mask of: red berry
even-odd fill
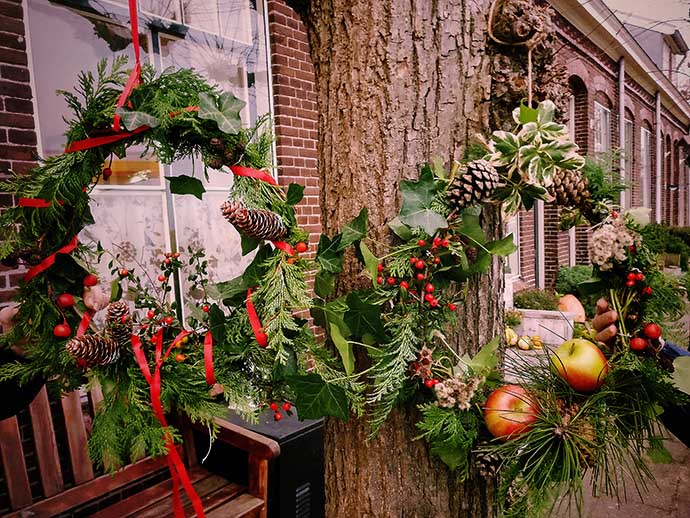
[[[433,387],[435,384],[433,379],[427,379],[424,381],[424,385],[428,388],[433,388]]]
[[[418,259],[415,257],[411,257],[410,260],[410,264],[414,265],[417,261]]]
[[[129,271],[125,268],[122,268],[119,273],[120,277],[126,277],[129,275]]]
[[[433,262],[435,264],[440,264],[441,260],[439,257],[434,257]]]
[[[103,168],[102,175],[105,180],[108,180],[112,175],[112,169],[109,167]]]
[[[275,421],[279,421],[282,420],[283,416],[279,412],[275,412],[274,415],[274,419]]]
[[[65,323],[61,323],[63,324],[59,324],[54,327],[54,336],[61,338],[66,338],[70,336],[71,334],[71,329],[69,325]]]
[[[426,245],[426,244],[425,240],[421,239],[417,241],[417,243],[419,247],[422,247]]]
[[[295,250],[299,253],[303,253],[307,251],[308,249],[308,244],[304,242],[298,242],[295,246]]]
[[[270,409],[275,412],[278,411],[279,406],[278,405],[276,402],[272,402],[269,406]]]
[[[448,239],[443,239],[441,242],[441,246],[445,248],[449,247],[450,242],[449,241]]]
[[[186,357],[184,354],[180,353],[179,353],[175,356],[175,360],[178,362],[182,362],[185,361]]]
[[[88,274],[83,280],[83,285],[89,287],[90,287],[94,286],[98,284],[98,279],[95,275],[91,274]]]
[[[630,281],[635,281],[636,279],[636,274],[633,272],[631,272],[627,274],[627,280]]]
[[[652,288],[650,287],[645,287],[642,292],[643,294],[648,296],[652,294],[653,292]]]
[[[630,280],[626,282],[626,286],[631,287],[633,287],[635,285],[635,281],[634,280]]]
[[[648,341],[643,338],[637,337],[630,339],[630,348],[635,351],[642,351],[646,349],[648,345]]]
[[[441,245],[442,240],[440,238],[436,237],[433,240],[433,246],[437,247]]]
[[[379,284],[383,284],[383,278],[380,276],[378,276],[376,280],[377,283]]]
[[[284,402],[282,406],[283,410],[286,411],[286,412],[291,410],[291,404],[288,402]]]
[[[202,308],[201,308],[203,312],[208,313],[210,310],[210,306],[206,304],[204,306],[203,304]]]
[[[424,288],[424,290],[428,293],[433,293],[435,289],[432,283],[427,283]]]
[[[631,246],[630,245],[629,250],[631,253],[635,253],[635,247],[633,246]]]
[[[409,288],[409,284],[405,281],[403,281],[399,283],[400,288],[407,290]]]
[[[414,265],[415,267],[416,268],[420,270],[425,268],[425,262],[422,260],[417,260]]]
[[[619,217],[619,213],[617,211],[613,211],[611,212],[611,216],[613,219],[617,219]]]
[[[448,305],[448,309],[452,311],[455,311],[457,309],[457,305],[453,303],[449,303]]]
[[[163,321],[164,324],[169,326],[170,324],[171,326],[174,321],[174,319],[172,316],[168,316],[164,318]]]
[[[636,280],[639,281],[643,281],[645,280],[645,276],[642,272],[636,274]]]
[[[434,299],[430,301],[430,305],[433,307],[438,307],[439,303],[438,300]]]
[[[436,299],[434,297],[431,293],[426,293],[424,297],[425,301],[430,302],[431,302]]]
[[[378,264],[377,266],[377,270],[380,274],[383,270],[384,269],[382,264]]]
[[[166,258],[164,262],[165,264],[166,265],[170,265],[172,261],[169,257],[167,258]]]
[[[63,309],[69,307],[73,306],[75,302],[74,297],[70,294],[66,293],[62,293],[64,294],[59,295],[56,300],[58,306]]]
[[[158,277],[158,281],[163,282],[167,281],[168,277],[164,275],[159,275]]]
[[[387,280],[387,283],[390,285],[394,285],[395,283],[395,278],[391,277],[390,276]]]
[[[424,280],[425,276],[423,275],[425,274],[419,273],[416,274],[416,279],[422,281],[420,280]]]
[[[155,315],[155,312],[153,310],[149,310],[147,313],[147,318],[149,319],[153,319]]]
[[[648,323],[644,328],[644,334],[649,338],[654,340],[659,339],[662,335],[662,328],[658,324],[654,323]]]

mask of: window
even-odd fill
[[[644,207],[651,208],[651,184],[652,162],[652,144],[651,131],[645,128],[641,128],[640,153],[640,172],[642,187],[642,206]]]
[[[610,110],[597,102],[594,102],[594,149],[595,153],[605,153],[609,151],[611,147],[611,127]]]
[[[634,140],[634,125],[633,121],[629,119],[625,119],[624,128],[624,133],[625,139],[623,152],[624,164],[624,171],[623,177],[626,182],[631,182],[633,178]],[[630,196],[626,194],[625,199],[627,208],[631,206]]]
[[[97,224],[84,230],[85,238],[100,240],[106,249],[120,252],[130,265],[137,263],[149,268],[156,268],[161,253],[174,248],[183,249],[189,245],[206,248],[211,276],[219,280],[231,278],[240,273],[249,259],[240,257],[239,237],[233,227],[223,220],[219,208],[232,182],[231,175],[210,171],[203,202],[191,196],[175,196],[170,193],[164,177],[202,171],[201,161],[189,159],[165,167],[150,156],[140,157],[142,149],[131,149],[123,160],[114,159],[112,165],[113,175],[94,190],[92,210]],[[143,55],[141,60],[160,71],[170,66],[193,68],[208,80],[248,102],[241,114],[243,122],[248,125],[270,110],[266,25],[263,3],[246,0],[145,0],[140,2],[140,37]],[[65,101],[54,93],[59,89],[71,89],[81,69],[94,70],[98,60],[120,54],[127,54],[133,64],[133,56],[126,0],[90,2],[88,13],[77,8],[87,3],[63,1],[28,0],[28,19],[41,151],[44,156],[62,153],[65,127],[62,117],[70,114]],[[107,272],[105,260],[102,265],[102,272]]]
[[[513,234],[513,241],[518,247],[515,252],[508,256],[505,274],[516,277],[520,275],[520,250],[519,213],[509,218],[506,224],[506,234]]]

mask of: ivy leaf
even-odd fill
[[[209,286],[214,292],[215,297],[211,295],[214,298],[218,300],[224,300],[233,299],[241,294],[243,298],[250,286],[246,281],[242,275],[231,280],[222,282]]]
[[[120,300],[122,296],[122,287],[119,279],[116,279],[111,282],[111,287],[110,302],[114,302]]]
[[[366,207],[361,209],[360,214],[345,226],[341,232],[341,239],[338,247],[338,251],[341,251],[345,249],[355,242],[361,240],[366,236],[368,221],[368,210]]]
[[[314,285],[314,291],[316,295],[324,299],[328,297],[333,291],[335,287],[335,275],[324,270],[320,270],[315,276]]]
[[[388,223],[389,228],[401,239],[405,241],[412,239],[413,235],[410,229],[407,225],[403,224],[399,217],[396,217]]]
[[[424,167],[421,172],[418,181],[412,181],[406,180],[401,182],[402,206],[400,213],[400,222],[413,228],[421,228],[429,235],[433,235],[438,229],[447,227],[448,225],[446,218],[431,209],[432,204],[435,198],[437,191],[436,183],[433,172],[430,167]]]
[[[114,112],[120,116],[123,125],[128,131],[132,131],[142,126],[147,126],[151,128],[154,128],[160,125],[160,120],[156,117],[147,113],[138,111],[130,111],[122,107],[118,107]]]
[[[354,371],[354,357],[352,344],[343,335],[343,331],[340,327],[337,322],[329,322],[330,337],[339,353],[346,373],[348,376]]]
[[[261,241],[262,240],[254,238],[241,234],[241,246],[242,256],[244,256],[251,252],[258,247]]]
[[[520,124],[526,124],[530,122],[537,122],[538,118],[538,110],[527,106],[521,103],[520,108],[516,109],[518,112],[518,116],[516,121]]]
[[[340,249],[341,235],[337,235],[332,239],[321,233],[316,256],[316,260],[323,270],[330,273],[339,273],[342,268],[342,255],[339,251]]]
[[[295,405],[300,420],[307,419],[317,419],[326,416],[331,416],[346,420],[350,417],[346,392],[340,387],[326,382],[317,374],[312,373],[302,376],[289,376],[288,381],[296,396]]]
[[[473,374],[481,376],[485,376],[498,365],[498,358],[497,351],[500,344],[500,337],[496,337],[485,345],[469,360],[466,354],[463,358],[464,366],[472,370]]]
[[[169,176],[164,177],[170,182],[170,190],[172,194],[185,195],[190,194],[201,200],[204,192],[206,192],[202,183],[199,179],[185,175],[171,177]]]
[[[513,235],[511,234],[502,239],[491,242],[485,245],[487,250],[492,254],[498,256],[505,257],[517,251],[518,247],[516,245],[513,240]]]
[[[381,309],[380,305],[372,304],[363,300],[358,292],[351,292],[346,299],[348,308],[344,316],[344,320],[353,335],[360,337],[368,333],[380,339],[384,339],[386,334],[381,318]]]
[[[288,187],[286,195],[286,202],[290,205],[295,205],[299,203],[303,199],[303,195],[305,187],[303,185],[295,183],[291,183]]]
[[[213,120],[218,124],[218,128],[225,133],[230,134],[237,134],[241,128],[240,110],[245,106],[245,102],[237,98],[231,92],[224,92],[219,96],[218,100],[212,95],[206,92],[202,92],[199,96],[199,110],[198,117],[201,119]]]
[[[690,356],[678,356],[673,363],[674,371],[672,375],[673,382],[678,389],[687,394],[690,394]]]
[[[367,272],[370,274],[374,287],[376,287],[376,279],[378,275],[378,270],[379,260],[369,249],[364,242],[360,242],[360,249],[365,265]]]
[[[225,316],[223,312],[217,304],[212,304],[209,311],[209,330],[211,331],[213,339],[214,347],[222,347],[225,341],[226,332],[225,331]]]
[[[482,227],[481,228],[480,217],[481,209],[470,208],[463,211],[459,233],[464,236],[467,237],[476,244],[483,245],[486,241]]]

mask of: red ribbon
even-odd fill
[[[251,326],[256,339],[260,347],[266,347],[268,344],[268,337],[264,331],[257,313],[251,298],[252,291],[250,287],[247,292],[246,305],[250,323]]]
[[[78,247],[78,237],[74,236],[70,242],[46,258],[40,263],[29,270],[24,277],[24,282],[28,282],[36,276],[51,267],[55,263],[57,254],[68,254]]]
[[[89,326],[94,314],[93,310],[87,309],[83,315],[76,333],[77,338],[84,335]]]
[[[152,376],[147,359],[138,336],[132,334],[131,339],[134,355],[140,369],[150,387],[150,394],[153,412],[162,427],[167,428],[168,424],[164,414],[161,399],[161,369],[163,362],[167,359],[174,348],[185,336],[189,335],[190,331],[183,331],[177,335],[167,350],[163,354],[163,329],[161,329],[150,339],[155,346],[155,368]],[[180,493],[180,484],[187,494],[198,518],[205,518],[202,502],[192,485],[189,475],[175,446],[170,432],[166,432],[167,457],[168,465],[171,474],[173,489],[173,505],[175,518],[185,518]]]
[[[23,197],[18,199],[18,204],[20,207],[39,208],[47,208],[51,206],[51,202],[47,200],[39,198],[25,198]],[[57,202],[60,203],[62,206],[62,202]]]
[[[65,153],[70,153],[101,146],[123,140],[142,132],[146,131],[151,128],[144,125],[130,132],[120,132],[115,134],[98,137],[84,139],[82,140],[70,143],[65,150]]]
[[[264,171],[257,170],[252,168],[236,165],[228,167],[232,173],[238,176],[242,176],[249,177],[261,180],[268,183],[272,185],[277,185],[277,181],[270,175]]]
[[[208,385],[214,385],[216,381],[213,365],[213,337],[211,331],[207,331],[204,338],[204,356],[205,366],[206,380]]]
[[[140,79],[141,66],[140,57],[140,47],[138,25],[138,16],[136,0],[129,0],[129,9],[131,29],[132,40],[135,56],[135,65],[131,72],[127,82],[116,104],[116,109],[124,106],[128,98],[135,86],[139,85]],[[115,132],[120,132],[120,117],[116,112],[113,122],[113,128]]]
[[[287,243],[283,241],[272,241],[273,245],[290,256],[294,256],[295,252],[292,246]]]

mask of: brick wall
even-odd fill
[[[35,165],[33,161],[37,155],[37,142],[33,114],[32,92],[29,82],[29,74],[22,4],[21,0],[0,0],[0,178],[6,178],[10,169],[21,174]],[[0,265],[0,302],[5,302],[11,299],[16,285],[21,275],[18,271]],[[0,193],[0,207],[12,206],[15,202],[10,195]]]
[[[534,213],[522,210],[519,215],[520,231],[520,286],[514,287],[517,290],[523,287],[532,287],[536,285],[535,242],[535,236]]]
[[[301,224],[310,232],[310,241],[314,250],[321,230],[319,195],[320,184],[316,165],[317,155],[317,119],[316,96],[314,86],[315,79],[309,52],[309,45],[303,24],[293,10],[286,5],[284,0],[268,0],[269,31],[274,98],[275,127],[277,138],[276,148],[280,183],[284,185],[294,182],[305,185],[304,199],[297,207],[297,214]]]

